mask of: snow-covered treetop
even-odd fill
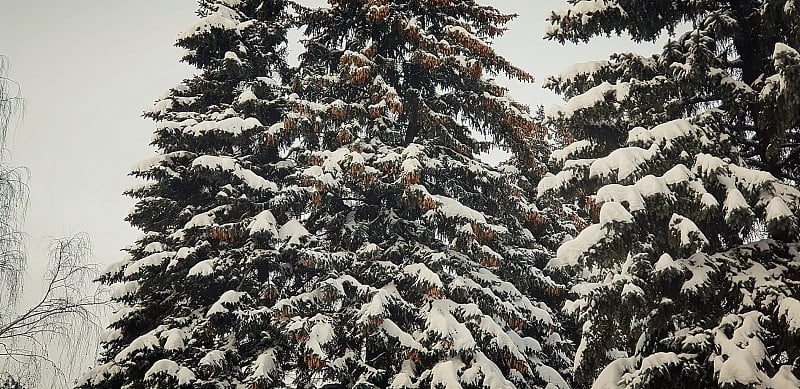
[[[514,151],[522,164],[540,169],[548,151],[543,139],[547,132],[531,118],[527,107],[507,97],[507,89],[496,84],[491,77],[501,74],[524,81],[532,81],[532,77],[495,52],[488,42],[503,32],[502,26],[515,16],[503,14],[494,8],[469,1],[458,7],[452,7],[449,1],[426,3],[360,0],[334,3],[334,7],[309,10],[306,17],[308,40],[303,69],[316,69],[323,65],[339,69],[336,73],[305,80],[303,98],[295,102],[297,115],[289,115],[283,131],[299,128],[313,128],[317,131],[334,131],[355,135],[356,129],[369,136],[380,135],[381,140],[390,144],[422,143],[420,139],[438,138],[443,145],[465,155],[485,151],[490,145],[470,136],[473,129],[491,135],[495,142]],[[341,90],[343,83],[363,87],[369,93],[342,101],[342,94],[315,95],[319,90],[311,85],[329,85],[331,90]],[[367,28],[353,30],[351,20],[361,20]],[[335,124],[334,128],[319,128],[323,124]],[[334,43],[334,47],[323,44],[322,40]]]

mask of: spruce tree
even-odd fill
[[[257,323],[239,336],[251,336],[265,326],[282,326],[284,340],[268,341],[281,362],[262,365],[273,386],[331,382],[353,388],[460,387],[567,387],[561,375],[568,365],[558,325],[546,303],[559,287],[540,273],[549,255],[522,223],[537,211],[520,188],[519,165],[536,171],[547,154],[541,127],[488,76],[501,73],[526,81],[531,77],[495,53],[487,41],[503,32],[502,26],[513,17],[472,1],[363,1],[331,1],[331,7],[312,9],[298,8],[307,33],[306,50],[289,99],[291,110],[282,126],[266,132],[269,140],[286,151],[299,166],[272,204],[295,216],[298,237],[291,248],[297,285],[308,285],[300,294],[277,293],[269,308],[243,312],[240,321]],[[494,144],[507,147],[516,158],[496,168],[480,161],[476,155]],[[475,131],[488,135],[491,141],[477,141]]]
[[[800,211],[800,193],[797,189],[798,85],[798,10],[792,1],[611,1],[570,1],[571,9],[552,12],[547,37],[559,41],[585,41],[600,34],[627,33],[636,41],[653,40],[663,34],[686,30],[668,41],[662,52],[650,56],[615,52],[609,60],[579,64],[548,80],[548,86],[568,98],[567,103],[548,112],[550,124],[575,137],[575,141],[552,155],[557,174],[544,178],[537,187],[542,198],[562,198],[580,207],[591,223],[574,239],[562,244],[547,269],[574,284],[564,311],[578,322],[580,343],[575,355],[575,384],[579,387],[612,388],[720,387],[725,388],[787,388],[800,386],[800,300],[800,254],[798,218]]]
[[[121,306],[111,318],[109,327],[102,337],[102,361],[79,381],[78,386],[104,388],[235,387],[255,373],[242,368],[258,358],[260,350],[251,346],[250,341],[231,338],[233,323],[224,313],[240,299],[259,298],[237,291],[249,288],[256,281],[254,271],[271,253],[253,248],[253,240],[269,238],[267,203],[280,190],[275,181],[289,169],[275,146],[268,143],[264,133],[271,126],[282,123],[287,92],[281,83],[288,69],[285,61],[286,33],[290,20],[285,0],[203,0],[199,2],[199,21],[178,36],[177,45],[186,49],[184,61],[199,68],[199,74],[174,87],[145,115],[158,122],[152,143],[158,150],[158,155],[135,166],[131,175],[147,180],[144,185],[127,193],[138,200],[127,221],[145,233],[127,249],[128,258],[106,270],[99,280],[116,286],[112,298]],[[254,229],[265,233],[249,239],[248,234]]]
[[[298,70],[288,70],[283,58],[289,17],[284,0],[201,0],[200,21],[179,37],[178,44],[188,50],[185,59],[203,72],[173,89],[147,115],[160,122],[153,142],[160,155],[137,166],[133,174],[150,182],[129,193],[140,200],[128,219],[146,234],[128,249],[131,258],[108,270],[101,280],[118,284],[114,299],[122,304],[105,334],[102,362],[81,380],[80,387],[315,387],[328,383],[360,388],[407,387],[568,387],[562,376],[569,364],[558,323],[549,307],[561,289],[540,271],[551,255],[530,232],[538,223],[536,206],[525,196],[524,187],[536,184],[548,152],[542,127],[535,124],[526,107],[508,98],[507,91],[486,76],[501,73],[526,81],[532,77],[493,52],[489,43],[512,17],[471,1],[333,1],[330,8],[310,9],[294,5],[299,22],[307,27],[306,53]],[[476,155],[496,144],[511,150],[514,160],[494,167],[480,161]],[[478,141],[479,132],[490,141]]]

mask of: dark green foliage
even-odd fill
[[[605,33],[627,33],[637,40],[652,40],[665,32],[688,30],[666,44],[662,53],[646,56],[629,53],[614,53],[609,60],[580,64],[548,80],[548,86],[570,99],[565,106],[548,112],[550,123],[577,140],[552,155],[558,174],[542,179],[538,195],[578,206],[591,222],[575,239],[562,245],[548,266],[555,278],[574,284],[564,311],[578,323],[581,341],[575,360],[575,384],[579,387],[611,388],[712,387],[793,387],[800,384],[795,367],[800,356],[793,345],[799,329],[789,318],[798,316],[797,296],[800,267],[797,246],[800,193],[793,185],[799,176],[796,158],[798,123],[788,111],[798,111],[793,73],[798,65],[797,12],[792,1],[711,1],[644,2],[620,1],[572,2],[573,9],[553,12],[548,37],[561,41],[581,41]]]
[[[159,122],[152,144],[159,149],[159,155],[138,165],[132,174],[149,181],[128,193],[139,200],[128,220],[145,233],[128,251],[130,258],[108,269],[100,279],[107,283],[118,283],[113,299],[122,303],[103,337],[104,349],[101,363],[80,381],[82,387],[217,387],[218,383],[230,386],[245,380],[249,373],[240,368],[257,359],[260,349],[244,348],[228,352],[231,361],[218,358],[217,348],[232,349],[228,339],[233,324],[205,312],[227,292],[256,281],[252,259],[266,254],[255,250],[247,235],[247,224],[260,213],[279,187],[267,178],[281,177],[279,150],[265,140],[264,128],[282,122],[287,92],[281,81],[288,70],[285,60],[286,31],[291,24],[286,0],[250,1],[200,1],[199,21],[179,36],[177,44],[187,50],[184,60],[198,67],[202,73],[171,89],[146,115]]]
[[[101,280],[119,285],[114,299],[123,303],[105,336],[102,363],[83,378],[80,387],[302,387],[336,383],[355,388],[420,387],[568,387],[561,374],[569,374],[568,345],[549,306],[556,304],[561,287],[541,273],[550,252],[530,231],[537,225],[538,209],[524,193],[538,181],[549,153],[543,128],[490,77],[501,73],[528,82],[531,77],[496,54],[488,44],[512,17],[472,1],[341,1],[315,10],[293,4],[297,20],[289,18],[287,1],[201,1],[200,22],[178,38],[187,51],[186,61],[199,67],[201,74],[172,89],[147,115],[159,121],[153,142],[160,155],[138,166],[133,174],[149,182],[129,193],[139,200],[128,220],[146,233],[128,250],[131,258],[107,271]],[[305,52],[299,69],[289,69],[283,59],[287,27],[306,26]],[[476,156],[494,145],[507,148],[514,157],[506,163],[491,167]]]
[[[550,18],[552,25],[547,34],[547,38],[562,41],[585,41],[596,35],[627,32],[636,40],[654,40],[666,32],[680,33],[666,44],[662,53],[652,56],[643,56],[631,53],[615,53],[608,62],[598,62],[574,74],[548,79],[548,86],[570,98],[606,81],[625,88],[624,93],[604,102],[597,100],[595,109],[575,113],[559,125],[575,131],[578,136],[587,131],[615,133],[617,145],[632,126],[650,126],[702,112],[713,106],[721,111],[708,125],[726,129],[740,148],[740,156],[750,165],[769,172],[780,179],[797,182],[800,175],[800,125],[797,74],[800,64],[796,48],[800,46],[800,7],[793,1],[778,0],[766,1],[746,0],[730,2],[704,1],[649,1],[616,0],[605,2],[593,2],[592,6],[576,7],[572,10],[554,12]],[[591,115],[601,112],[604,119],[599,120]]]

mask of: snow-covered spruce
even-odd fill
[[[484,76],[502,72],[525,81],[531,77],[495,54],[486,41],[511,17],[468,0],[461,9],[442,3],[421,4],[396,1],[333,1],[330,7],[298,10],[307,27],[306,53],[293,83],[295,94],[288,97],[291,110],[281,125],[268,129],[268,141],[290,148],[297,165],[283,188],[271,201],[271,209],[289,209],[298,217],[297,236],[277,242],[293,261],[296,286],[292,291],[277,283],[264,308],[242,309],[238,321],[244,323],[238,337],[253,337],[267,323],[281,323],[283,340],[271,340],[282,363],[270,365],[273,386],[315,382],[336,382],[357,388],[384,387],[567,387],[562,376],[569,364],[559,326],[545,300],[559,288],[541,272],[549,253],[523,225],[526,214],[536,209],[521,189],[516,166],[539,167],[548,149],[526,108],[507,97],[505,89]],[[499,167],[489,167],[475,156],[491,144],[477,141],[471,134],[478,127],[512,152],[515,159]]]
[[[682,119],[647,130],[638,127],[629,132],[628,145],[598,159],[567,160],[562,171],[541,181],[539,189],[542,196],[568,195],[579,189],[592,193],[583,200],[596,222],[562,245],[547,267],[553,272],[578,278],[571,292],[574,299],[566,304],[565,312],[582,324],[581,341],[574,360],[578,377],[589,383],[603,370],[594,387],[615,387],[608,384],[636,387],[652,385],[670,375],[674,385],[724,386],[732,382],[748,385],[750,379],[766,384],[782,365],[790,365],[798,356],[790,345],[798,336],[789,308],[797,295],[800,272],[798,245],[766,240],[744,246],[741,237],[786,230],[799,231],[800,191],[763,172],[743,168],[702,152],[715,150],[719,145],[707,140],[713,134]],[[726,362],[733,358],[751,361],[751,373],[744,374],[740,362]],[[757,225],[770,226],[767,231],[752,230]],[[741,336],[734,332],[742,326],[758,325],[742,329]]]
[[[127,249],[128,258],[106,270],[100,279],[105,283],[118,283],[113,297],[120,305],[102,338],[103,350],[99,363],[78,382],[78,387],[106,388],[231,387],[261,379],[257,371],[246,371],[240,367],[254,363],[267,350],[231,340],[233,322],[219,319],[251,299],[249,291],[258,280],[253,261],[265,252],[254,249],[252,242],[278,240],[272,225],[278,222],[267,214],[269,201],[280,189],[276,180],[285,175],[286,161],[279,157],[278,149],[266,141],[265,130],[282,120],[288,89],[279,81],[288,68],[282,56],[289,19],[286,1],[202,0],[198,22],[178,36],[178,45],[186,49],[184,60],[201,70],[198,76],[187,79],[164,95],[146,115],[158,121],[152,144],[158,148],[158,155],[134,166],[132,175],[146,180],[146,184],[128,192],[138,201],[128,218],[132,225],[143,230],[145,234]],[[259,266],[278,269],[282,264],[271,262]]]
[[[568,98],[566,105],[548,109],[549,123],[576,140],[553,155],[557,173],[539,182],[542,199],[560,198],[562,203],[580,207],[591,222],[576,238],[562,245],[548,267],[555,274],[575,282],[564,310],[579,324],[581,341],[575,360],[577,386],[604,388],[703,387],[797,387],[798,357],[795,305],[800,277],[797,181],[800,177],[798,115],[798,8],[794,1],[674,2],[611,0],[607,1],[570,1],[570,8],[552,13],[547,38],[560,41],[582,41],[607,33],[628,33],[636,40],[653,40],[663,33],[685,28],[665,45],[663,52],[650,56],[627,53],[614,53],[609,60],[579,64],[547,80],[547,86]]]
[[[593,223],[559,248],[549,270],[576,281],[564,310],[580,324],[581,343],[575,356],[576,384],[599,388],[676,386],[681,387],[790,387],[800,374],[793,367],[800,356],[792,345],[798,341],[791,310],[797,295],[800,266],[797,250],[800,191],[786,183],[796,179],[797,168],[791,158],[796,121],[768,122],[766,112],[785,109],[798,110],[796,101],[769,102],[777,89],[785,99],[792,90],[768,86],[791,83],[792,49],[776,40],[751,41],[752,47],[744,47],[741,38],[760,25],[742,18],[733,28],[720,28],[746,11],[755,17],[776,10],[776,20],[796,25],[795,9],[771,9],[771,2],[761,8],[717,9],[718,4],[674,8],[670,5],[615,1],[575,3],[573,9],[554,13],[549,37],[561,40],[582,40],[605,31],[628,31],[637,39],[651,39],[664,29],[673,27],[690,12],[703,21],[698,28],[667,44],[662,54],[651,57],[617,53],[608,61],[583,64],[549,80],[548,85],[570,99],[565,106],[549,109],[550,122],[579,140],[553,155],[559,171],[539,182],[540,196],[559,196],[584,208]],[[775,84],[749,77],[755,71],[774,75]],[[764,111],[753,110],[754,105],[765,107]]]
[[[104,337],[103,358],[78,384],[88,388],[212,387],[290,388],[336,382],[355,388],[416,387],[568,388],[564,376],[571,362],[550,305],[561,288],[541,272],[550,254],[526,227],[537,210],[521,186],[534,183],[518,174],[523,167],[535,181],[548,147],[527,108],[506,97],[506,90],[486,77],[499,72],[526,81],[531,77],[496,54],[487,43],[511,17],[470,0],[455,8],[446,2],[332,1],[330,7],[309,10],[296,5],[294,19],[307,25],[306,54],[299,69],[288,69],[282,57],[289,19],[286,1],[215,0],[201,2],[200,21],[179,36],[179,44],[188,50],[185,58],[202,72],[174,88],[147,114],[159,122],[153,141],[160,155],[137,165],[133,173],[149,182],[130,193],[139,200],[128,220],[146,233],[128,249],[130,257],[107,270],[101,280],[121,284],[114,297],[122,304]],[[511,151],[515,159],[498,167],[490,167],[475,156],[492,145],[471,136],[477,128]]]

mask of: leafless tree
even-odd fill
[[[44,283],[41,295],[29,306],[19,307],[26,268],[25,236],[21,231],[21,223],[27,203],[27,171],[23,168],[8,167],[5,148],[9,127],[20,113],[23,106],[19,85],[3,76],[7,61],[0,55],[0,388],[18,388],[45,385],[49,387],[65,387],[70,384],[69,380],[83,368],[82,363],[87,355],[94,357],[100,324],[98,317],[108,300],[101,289],[95,287],[92,280],[96,273],[94,266],[85,262],[89,258],[90,242],[87,234],[81,233],[71,237],[52,240],[49,253],[49,263],[43,277]]]
[[[100,326],[100,314],[108,300],[102,290],[94,288],[94,292],[86,292],[92,287],[92,280],[96,275],[95,266],[84,263],[89,255],[90,241],[84,232],[68,238],[54,239],[51,244],[50,261],[45,277],[45,288],[34,304],[0,322],[0,356],[4,361],[4,365],[0,365],[0,371],[16,372],[16,379],[26,385],[36,384],[43,377],[54,382],[50,386],[68,386],[68,380],[82,369],[81,363],[86,355],[94,355],[97,346],[92,340],[97,339]]]
[[[4,57],[0,56],[0,310],[0,315],[10,306],[15,305],[20,295],[22,287],[21,283],[25,267],[24,235],[20,231],[20,224],[27,202],[27,171],[23,168],[7,166],[7,151],[5,147],[10,124],[20,114],[23,106],[19,85],[4,76],[7,62]]]

